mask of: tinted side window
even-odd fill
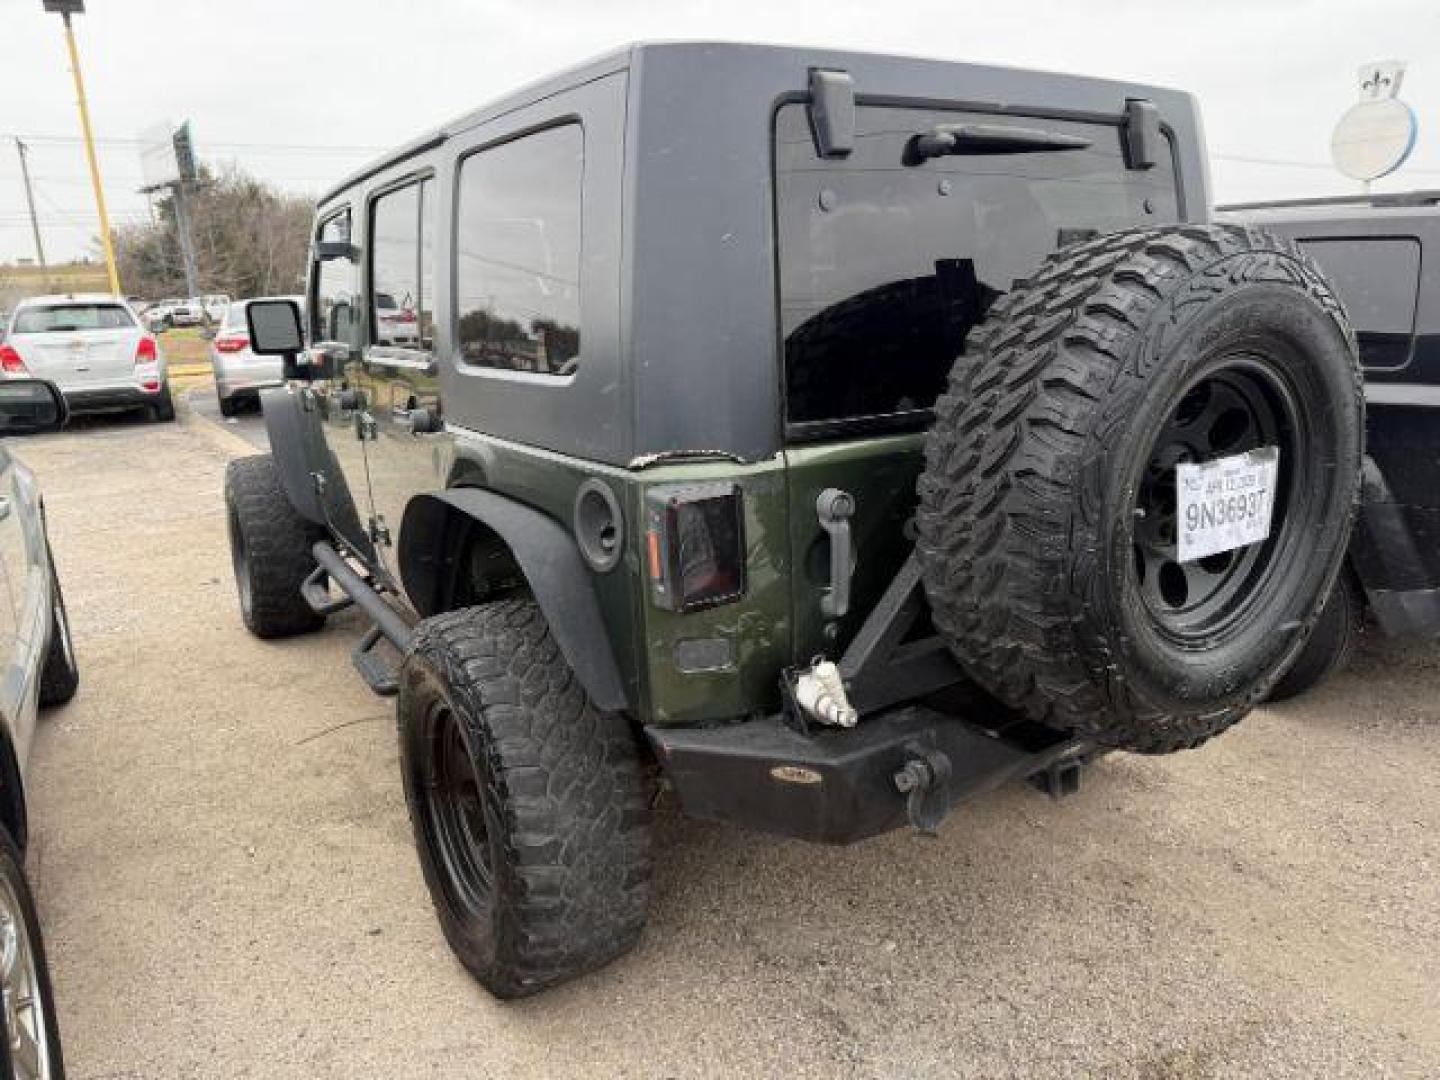
[[[1015,281],[1034,272],[1046,254],[1067,243],[1128,226],[1173,222],[1179,214],[1173,166],[1167,154],[1148,170],[1127,170],[1116,125],[1045,118],[1000,117],[916,108],[870,106],[857,109],[856,145],[846,159],[823,159],[816,154],[805,105],[792,103],[778,110],[775,135],[780,317],[784,346],[787,421],[792,435],[819,434],[837,422],[889,417],[894,423],[919,423],[939,393],[970,329]],[[956,122],[1040,129],[1087,140],[1088,146],[1064,150],[917,157],[913,149],[920,134]]]
[[[1346,308],[1357,335],[1362,365],[1368,368],[1400,368],[1409,362],[1416,309],[1421,249],[1417,238],[1394,237],[1390,238],[1300,240],[1300,245],[1320,264]]]
[[[569,123],[484,150],[464,160],[460,170],[456,244],[457,340],[464,360],[473,365],[555,375],[571,375],[578,365],[580,348],[579,297],[583,139],[581,126]]]
[[[427,350],[433,346],[433,301],[429,293],[433,288],[433,268],[426,270],[434,245],[426,243],[424,225],[431,181],[408,185],[380,196],[373,204],[369,245],[371,263],[370,290],[370,339],[373,344]]]
[[[316,263],[313,275],[314,286],[312,340],[338,342],[357,347],[360,343],[356,266],[351,260],[340,258]],[[350,212],[346,210],[323,220],[316,234],[319,241],[349,241],[351,234]]]

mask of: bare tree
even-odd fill
[[[202,168],[201,181],[188,193],[200,286],[204,292],[226,293],[235,298],[296,292],[303,283],[313,202],[307,197],[287,193],[231,164],[216,170]],[[123,283],[129,294],[151,298],[185,293],[183,266],[177,241],[173,199],[166,197],[157,203],[157,221],[123,227],[115,232],[116,252]]]

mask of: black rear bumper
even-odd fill
[[[1011,781],[1079,764],[1094,751],[1088,743],[1024,724],[996,731],[930,707],[914,705],[866,717],[853,729],[824,729],[805,735],[775,716],[710,729],[646,727],[647,735],[688,817],[729,823],[811,841],[842,844],[870,837],[903,825],[909,820],[906,796],[897,787],[896,776],[915,758],[938,750],[949,761],[950,775],[944,797],[947,807]]]

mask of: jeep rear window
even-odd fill
[[[49,306],[34,306],[22,309],[16,316],[11,332],[16,334],[97,330],[126,329],[135,325],[128,311],[119,305],[107,304],[68,304]]]
[[[1126,169],[1118,124],[1003,116],[918,108],[867,106],[857,109],[855,148],[844,158],[822,159],[815,150],[805,104],[781,106],[775,127],[780,319],[784,351],[787,430],[791,438],[814,438],[860,426],[915,427],[923,424],[970,329],[1014,282],[1032,273],[1046,254],[1068,242],[1130,226],[1173,222],[1178,214],[1174,172],[1168,156],[1147,171]],[[907,165],[907,147],[938,124],[1013,125],[1091,141],[1086,148],[933,157]]]
[[[581,127],[571,122],[478,152],[463,161],[460,172],[456,240],[457,339],[464,362],[473,365],[551,375],[570,375],[577,369],[580,347],[579,298],[583,140]]]

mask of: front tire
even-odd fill
[[[628,718],[595,709],[566,663],[537,606],[531,600],[505,600],[435,616],[421,623],[402,667],[397,713],[403,780],[421,866],[445,937],[461,963],[497,998],[520,998],[603,965],[634,947],[645,922],[650,871],[650,779]]]
[[[277,638],[317,630],[326,618],[312,609],[300,592],[302,583],[317,568],[311,548],[325,536],[322,529],[298,515],[284,491],[272,455],[266,454],[231,460],[226,472],[225,496],[232,561],[245,626],[259,638]]]
[[[0,1034],[0,1075],[18,1080],[63,1080],[64,1069],[58,1023],[42,935],[33,897],[23,870],[23,856],[6,830],[0,827],[0,958],[0,984],[5,1031]]]

